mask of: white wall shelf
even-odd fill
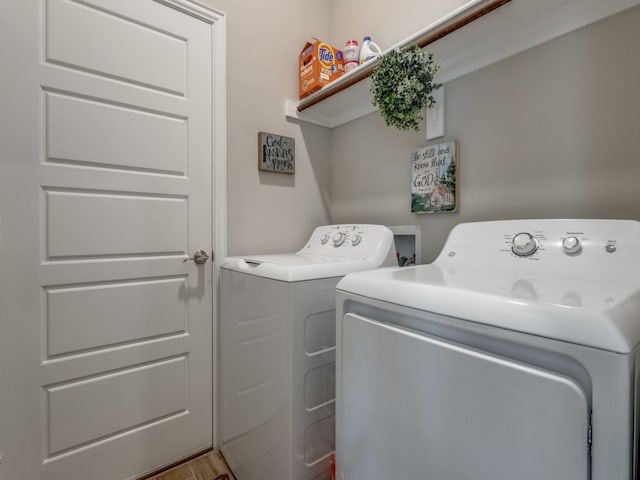
[[[447,16],[388,49],[403,48],[412,44],[428,45],[427,50],[433,53],[435,61],[441,68],[436,80],[445,83],[475,71],[525,50],[639,4],[640,0],[504,0],[472,0]],[[333,128],[377,110],[372,104],[369,77],[375,66],[375,61],[359,67],[301,101],[287,100],[285,104],[285,115],[290,120],[306,122]]]

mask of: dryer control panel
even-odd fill
[[[543,243],[547,243],[548,238],[543,231],[537,231],[533,232],[520,232],[511,236],[510,245],[512,254],[521,257],[527,257],[535,254]],[[562,251],[567,255],[579,255],[582,251],[582,242],[589,243],[590,239],[584,232],[574,232],[568,231],[561,234],[559,245]],[[608,240],[604,247],[606,252],[613,253],[617,250],[616,245],[616,240]],[[507,233],[506,238],[510,237]]]
[[[514,261],[525,262],[518,264],[523,267],[530,262],[546,264],[545,268],[566,270],[567,267],[579,269],[593,269],[640,260],[640,252],[635,247],[640,244],[640,222],[632,220],[596,220],[582,219],[568,220],[544,219],[542,220],[515,220],[459,224],[453,229],[437,261],[446,263],[482,265],[489,264],[495,267],[502,265],[512,265]]]
[[[583,246],[587,247],[587,252],[596,245],[604,252],[611,254],[617,252],[617,246],[621,232],[617,233],[608,231],[602,232],[597,229],[565,229],[557,231],[539,228],[535,230],[519,232],[512,234],[504,233],[505,242],[512,254],[518,257],[530,257],[536,254],[544,255],[551,248],[558,251],[554,253],[570,256],[580,256],[583,252]]]
[[[627,298],[632,297],[637,289],[637,272],[640,267],[640,222],[633,220],[552,220],[516,220],[460,224],[453,229],[440,255],[434,264],[440,267],[443,280],[449,287],[487,293],[527,303],[535,302],[572,307],[582,307],[592,309],[608,309]]]

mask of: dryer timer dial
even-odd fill
[[[522,232],[524,233],[519,233],[514,236],[512,242],[512,252],[518,256],[527,256],[531,255],[537,251],[539,246],[537,240],[534,236],[526,232]]]

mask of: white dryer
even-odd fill
[[[454,228],[434,264],[349,274],[337,286],[337,450],[338,478],[342,480],[434,479],[441,480],[628,480],[638,478],[638,446],[640,406],[640,222],[616,220],[525,220],[462,224]]]
[[[303,248],[296,253],[280,255],[259,255],[230,258],[221,266],[221,314],[220,319],[222,452],[238,480],[323,480],[329,478],[329,456],[334,449],[335,425],[335,286],[346,273],[396,265],[393,233],[387,227],[375,225],[335,225],[316,228]]]

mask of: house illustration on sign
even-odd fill
[[[431,193],[430,199],[430,203],[432,207],[443,207],[453,205],[455,204],[455,196],[449,189],[446,185],[441,184],[434,187]]]

